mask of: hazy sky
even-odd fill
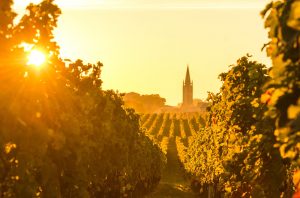
[[[182,100],[182,81],[185,77],[186,65],[190,65],[191,78],[194,82],[194,97],[205,99],[208,91],[217,92],[220,86],[218,74],[227,70],[229,65],[235,63],[238,58],[248,53],[252,54],[254,59],[269,65],[269,60],[261,49],[263,44],[267,42],[267,33],[263,26],[263,22],[259,13],[269,1],[261,0],[244,1],[240,0],[114,0],[57,0],[62,9],[63,13],[59,21],[59,26],[55,33],[57,41],[61,47],[62,56],[73,59],[80,58],[87,62],[95,62],[99,60],[104,63],[102,77],[104,89],[112,89],[127,92],[133,91],[143,94],[158,94],[167,99],[167,104],[176,105]],[[18,7],[24,6],[27,2],[23,0],[17,2]]]
[[[268,0],[55,0],[59,5],[64,8],[91,8],[96,9],[100,7],[103,8],[148,8],[146,9],[153,8],[212,8],[261,8],[262,3],[268,2]],[[36,3],[42,0],[15,0],[17,6],[24,6],[28,4],[28,2],[32,2]]]

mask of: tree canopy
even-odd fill
[[[165,106],[165,104],[166,100],[158,95],[159,94],[145,95],[141,95],[137,93],[131,92],[130,93],[126,93],[123,97],[126,108],[127,107],[135,109],[137,112],[142,113],[154,113],[158,111],[163,107]]]

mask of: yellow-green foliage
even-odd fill
[[[220,77],[223,83],[219,94],[211,94],[209,99],[211,103],[208,113],[206,127],[194,136],[187,153],[187,168],[189,172],[197,177],[200,184],[204,185],[207,184],[213,185],[215,190],[221,194],[225,194],[231,197],[253,196],[256,197],[279,197],[280,195],[289,196],[289,190],[288,186],[287,169],[280,158],[278,150],[273,147],[275,141],[275,137],[273,133],[274,127],[274,120],[263,117],[267,110],[266,105],[260,102],[260,97],[263,92],[262,87],[269,78],[265,66],[248,60],[249,57],[243,57],[238,60],[236,65],[230,66],[230,70],[226,73],[221,74]]]
[[[101,86],[102,82],[100,78],[102,64],[85,64],[80,60],[67,63],[60,59],[59,48],[53,40],[53,30],[57,25],[57,19],[61,12],[52,0],[44,1],[36,5],[32,4],[27,7],[27,13],[15,24],[15,15],[12,11],[12,0],[1,0],[0,9],[0,118],[0,197],[141,197],[153,189],[159,182],[163,165],[163,159],[160,149],[140,130],[139,121],[139,116],[132,111],[122,109],[123,103],[120,95],[110,91],[102,91]],[[38,69],[26,64],[26,53],[21,45],[24,41],[49,55],[45,64]]]
[[[268,89],[262,97],[269,107],[268,115],[271,117],[276,119],[276,129],[275,134],[278,141],[277,147],[279,147],[282,158],[290,159],[296,166],[300,167],[300,147],[299,143],[300,137],[300,52],[300,25],[299,21],[300,17],[300,2],[296,0],[285,0],[283,1],[275,1],[267,5],[265,10],[262,12],[262,16],[265,17],[265,26],[269,32],[269,39],[270,41],[267,46],[267,54],[272,60],[273,65],[270,71],[271,80],[266,85]]]
[[[177,136],[175,142],[176,140],[176,145],[179,159],[182,164],[185,165],[186,161],[186,149],[187,149],[184,144],[182,140],[182,138]]]
[[[161,140],[160,146],[162,151],[166,156],[168,147],[169,139],[168,137],[167,137],[163,137],[162,142]]]

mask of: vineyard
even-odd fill
[[[287,160],[280,160],[282,154],[275,146],[276,138],[273,132],[276,126],[274,119],[267,116],[268,105],[262,96],[263,92],[262,86],[269,80],[266,67],[255,61],[251,61],[249,55],[239,59],[236,64],[230,66],[229,70],[219,76],[223,84],[218,94],[211,93],[208,99],[210,103],[206,115],[181,113],[177,114],[166,113],[162,114],[146,114],[141,116],[140,124],[146,135],[161,148],[167,159],[167,167],[162,174],[162,180],[174,185],[181,183],[181,186],[190,187],[196,195],[206,197],[276,197],[280,195],[284,197],[291,197],[293,193],[292,181],[293,167]],[[183,193],[182,197],[186,197]]]
[[[176,142],[177,149],[183,148],[181,146],[188,147],[189,141],[191,141],[192,135],[196,135],[197,131],[205,125],[204,115],[199,113],[162,113],[160,114],[145,114],[141,116],[140,124],[145,133],[151,140],[160,145],[161,148],[164,154],[168,153],[167,152],[168,145],[171,141]],[[180,159],[183,159],[183,156],[180,155],[181,152],[179,152]]]
[[[183,186],[191,188],[196,195],[207,197],[275,197],[291,197],[293,193],[292,178],[298,178],[297,174],[293,173],[294,166],[287,159],[281,160],[284,150],[279,150],[273,145],[278,146],[274,132],[276,125],[274,118],[267,116],[271,102],[264,98],[269,92],[264,93],[264,86],[270,79],[266,66],[250,59],[248,55],[239,59],[235,64],[230,66],[228,71],[219,75],[222,82],[220,92],[216,94],[210,93],[208,100],[209,104],[206,115],[181,113],[177,114],[166,113],[162,114],[146,114],[141,116],[140,125],[146,135],[161,148],[167,159],[167,166],[162,175],[161,181],[174,186],[179,183]],[[182,197],[187,197],[183,193]]]
[[[46,0],[27,6],[25,14],[17,18],[12,0],[0,0],[0,165],[0,198],[41,197],[50,198],[57,197],[61,198],[138,197],[164,198],[169,197],[199,197],[220,198],[227,197],[282,198],[300,198],[300,26],[300,2],[295,0],[273,1],[260,13],[264,19],[270,42],[264,45],[273,65],[270,68],[252,59],[251,54],[241,57],[223,73],[219,75],[221,86],[218,93],[209,93],[207,98],[208,106],[206,113],[160,113],[138,115],[133,109],[126,108],[121,94],[111,90],[103,90],[101,75],[103,63],[99,62],[92,64],[79,60],[73,61],[61,58],[59,45],[55,42],[53,32],[57,25],[61,9],[51,0]],[[33,61],[27,59],[39,51],[46,56]],[[163,101],[158,95],[154,95],[160,106]]]
[[[189,143],[192,139],[191,138],[196,135],[200,128],[204,127],[205,123],[204,114],[196,113],[161,113],[159,114],[145,114],[141,116],[140,124],[145,133],[151,140],[159,145],[163,153],[167,154],[167,151],[170,144],[176,143],[176,147],[178,154],[179,160],[183,163],[185,158],[183,154],[186,149],[189,145]]]
[[[199,129],[205,125],[204,114],[196,113],[161,113],[159,114],[142,114],[140,124],[143,129],[144,129],[146,134],[151,137],[155,141],[161,142],[163,139],[168,138],[172,139],[179,137],[187,146],[188,141],[191,136],[196,134]]]
[[[193,136],[195,136],[199,130],[204,127],[205,123],[204,119],[205,115],[202,113],[162,113],[158,114],[143,114],[140,120],[140,124],[146,135],[154,142],[159,145],[166,157],[167,163],[165,168],[164,168],[161,180],[160,185],[150,197],[192,197],[194,196],[190,188],[190,179],[184,168],[184,163],[186,163],[186,151]]]

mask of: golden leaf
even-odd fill
[[[287,20],[287,25],[292,28],[298,30],[300,30],[300,3],[299,1],[295,1],[291,6],[291,10],[288,21]]]

